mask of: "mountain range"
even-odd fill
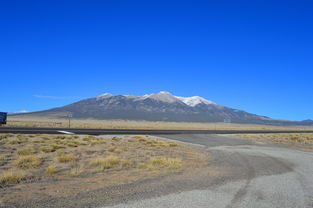
[[[96,97],[82,100],[65,106],[42,111],[22,114],[25,116],[34,116],[58,118],[64,118],[70,116],[79,119],[113,119],[136,120],[159,121],[192,122],[227,122],[240,123],[261,124],[284,125],[313,125],[313,121],[311,120],[301,121],[303,122],[274,119],[223,106],[198,96],[186,97],[175,96],[170,93],[162,90],[161,92],[142,96],[124,95],[114,95],[106,93]]]

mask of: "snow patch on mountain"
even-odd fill
[[[151,94],[142,96],[142,99],[146,99],[148,98],[153,99],[159,101],[170,103],[179,102],[180,100],[178,99],[170,93],[165,91],[161,91],[161,92],[155,94]]]
[[[96,97],[97,100],[102,99],[108,98],[113,96],[113,95],[109,93],[105,93],[103,94],[102,94]]]
[[[176,98],[180,100],[186,104],[193,107],[201,103],[210,105],[211,104],[215,104],[214,102],[210,101],[207,100],[199,96],[186,97],[182,97],[176,96]]]
[[[152,94],[148,94],[143,96],[125,95],[122,95],[125,97],[131,99],[140,100],[151,99],[156,100],[162,102],[171,103],[180,102],[178,103],[183,103],[189,106],[194,107],[200,103],[209,105],[214,104],[216,104],[214,102],[207,100],[199,96],[186,97],[176,96],[175,96],[170,93],[166,91],[160,91],[162,92]],[[97,99],[103,99],[108,98],[114,96],[108,92],[97,97]]]

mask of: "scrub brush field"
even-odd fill
[[[113,136],[105,135],[107,136],[51,135],[26,135],[0,134],[0,192],[1,198],[0,205],[12,205],[34,200],[43,200],[55,197],[77,194],[86,191],[95,190],[99,188],[130,183],[142,180],[184,171],[184,170],[202,167],[208,163],[208,155],[197,148],[182,143],[150,136],[129,136],[125,135]]]
[[[313,151],[313,134],[311,133],[283,133],[279,134],[278,133],[274,134],[240,134],[235,136],[238,137],[242,139],[250,140],[267,143],[276,144],[280,144],[306,151]]]

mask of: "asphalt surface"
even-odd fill
[[[78,134],[97,135],[101,135],[126,134],[139,135],[137,134],[148,135],[154,135],[167,134],[165,135],[176,134],[244,134],[253,133],[251,134],[258,133],[313,133],[313,131],[306,130],[284,130],[280,131],[276,130],[153,130],[131,129],[95,129],[63,128],[31,128],[11,127],[7,127],[3,126],[5,127],[0,127],[0,133],[5,133],[28,134]]]
[[[194,179],[187,182],[173,183],[169,181],[158,188],[155,187],[142,192],[137,193],[134,188],[133,195],[122,198],[123,203],[114,202],[114,205],[104,207],[117,208],[164,208],[168,207],[175,208],[262,208],[313,208],[313,153],[300,151],[277,146],[230,138],[229,136],[207,135],[163,135],[162,136],[170,139],[202,145],[208,153],[212,156],[213,160],[210,162],[209,167],[219,167],[225,171],[224,176],[216,179],[210,182],[209,176],[202,178],[198,178],[194,175]],[[150,195],[145,192],[154,192],[159,193]],[[158,189],[162,190],[157,192]]]

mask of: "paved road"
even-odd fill
[[[0,133],[6,133],[29,134],[65,134],[67,133],[95,135],[102,135],[107,134],[105,135],[120,134],[134,134],[139,135],[137,134],[148,135],[173,134],[231,134],[252,133],[300,133],[298,132],[307,133],[313,133],[313,131],[308,131],[301,130],[297,131],[287,130],[283,131],[269,130],[153,130],[131,129],[90,129],[68,128],[32,128],[10,127],[0,127]]]
[[[157,196],[141,197],[135,194],[137,199],[124,199],[125,203],[108,206],[111,208],[170,208],[266,208],[313,208],[313,153],[299,151],[276,146],[235,139],[232,139],[226,136],[210,135],[163,135],[163,137],[186,142],[203,145],[213,158],[209,166],[220,167],[226,171],[226,177],[222,177],[213,183],[208,183],[203,180],[203,183],[195,185],[189,183],[190,190],[182,185],[174,192],[168,194],[166,190],[178,184],[163,185],[164,193]]]

